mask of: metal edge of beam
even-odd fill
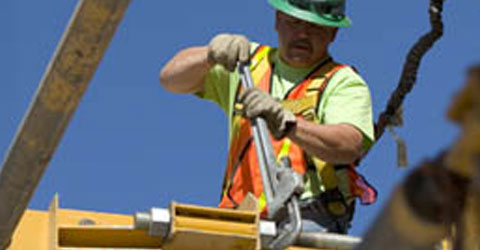
[[[35,190],[79,102],[103,56],[131,0],[80,0],[77,5],[67,27],[42,79],[33,99],[6,154],[0,172],[0,226],[0,250],[8,247],[11,237]]]

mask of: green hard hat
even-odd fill
[[[351,21],[345,14],[345,0],[267,0],[275,9],[302,20],[325,26],[340,27],[347,27],[351,26]]]

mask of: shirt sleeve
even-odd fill
[[[208,71],[205,77],[203,90],[195,94],[197,96],[200,98],[211,101],[215,103],[230,117],[232,113],[234,99],[238,86],[240,78],[238,73],[235,69],[235,72],[231,72],[227,71],[224,67],[216,64],[213,68]],[[259,44],[255,42],[251,42],[250,53],[253,53],[259,45]]]
[[[363,143],[364,149],[371,147],[374,141],[374,131],[372,109],[371,98],[369,88],[362,78],[350,68],[345,68],[336,73],[331,80],[332,84],[327,87],[328,94],[324,95],[323,111],[319,115],[324,124],[339,124],[344,123],[353,125],[360,131],[362,132],[364,138]]]
[[[205,77],[203,90],[195,94],[200,98],[211,101],[217,104],[224,112],[228,114],[229,105],[230,89],[230,81],[232,77],[232,73],[228,72],[225,68],[219,65],[217,65],[210,69],[207,73]]]

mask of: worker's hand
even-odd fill
[[[240,101],[243,105],[244,116],[251,119],[259,116],[265,118],[269,129],[272,133],[276,140],[284,137],[295,127],[297,120],[294,114],[283,107],[280,103],[275,100],[268,94],[255,87],[253,88],[249,88],[240,95]]]
[[[228,71],[233,72],[238,62],[242,62],[243,63],[248,61],[250,52],[250,44],[248,40],[245,36],[241,35],[227,34],[219,34],[213,38],[210,42],[208,46],[208,60],[210,64],[220,64],[224,66]]]

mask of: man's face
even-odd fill
[[[329,44],[334,41],[338,29],[319,25],[307,22],[277,11],[276,16],[275,28],[278,33],[279,39],[279,49],[282,59],[288,64],[293,67],[308,67],[318,62],[326,56]]]

